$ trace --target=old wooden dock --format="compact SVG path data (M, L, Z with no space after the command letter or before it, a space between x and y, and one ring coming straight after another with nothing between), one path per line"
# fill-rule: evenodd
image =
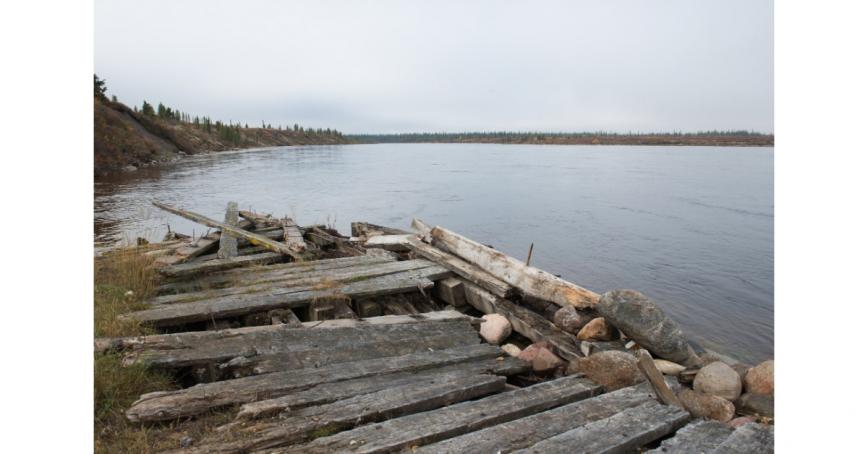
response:
M587 452L773 452L773 426L751 423L734 428L723 423L693 417L675 397L691 374L661 378L646 350L630 350L631 339L584 340L552 323L552 314L562 307L593 311L600 295L442 228L415 219L409 231L360 222L353 223L351 238L325 226L298 226L294 220L241 211L231 202L223 222L163 204L158 207L220 230L199 238L172 237L161 243L142 245L138 249L154 258L161 278L149 307L122 316L155 327L161 334L130 338L95 339L96 352L122 355L124 365L142 364L174 373L183 387L143 395L126 412L129 421L152 425L194 418L216 411L233 412L235 420L177 450L198 453L224 452L422 452L426 453ZM565 374L565 364L595 352L614 350L640 354L649 380L610 391L589 376ZM482 340L479 333L482 314L500 314L510 323L512 343L543 345L564 363L551 370Z

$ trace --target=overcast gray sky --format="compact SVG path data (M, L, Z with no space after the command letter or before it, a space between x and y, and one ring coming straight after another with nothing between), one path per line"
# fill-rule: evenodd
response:
M773 4L772 0L596 1L182 1L96 0L95 72L108 81L109 92L128 104L163 102L192 114L250 123L293 124L315 127L335 127L347 133L378 132L501 130L583 131L688 131L714 129L749 129L773 132Z

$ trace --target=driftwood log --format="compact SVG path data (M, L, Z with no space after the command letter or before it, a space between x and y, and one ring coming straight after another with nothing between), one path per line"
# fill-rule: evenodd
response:
M586 308L593 307L599 299L599 295L537 268L528 266L522 262L501 252L457 234L441 227L434 227L430 233L433 243L437 246L455 255L516 287L524 294L544 300L551 301L561 306L570 306L578 308Z

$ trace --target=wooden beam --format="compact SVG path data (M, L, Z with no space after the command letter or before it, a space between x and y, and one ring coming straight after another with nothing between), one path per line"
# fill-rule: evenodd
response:
M608 418L590 423L536 443L528 448L516 451L515 454L538 454L574 452L576 447L581 447L581 452L632 452L675 431L690 421L690 414L679 408L663 405L656 402L647 402L638 406L627 409Z
M288 245L292 249L300 252L306 250L306 245L301 232L298 226L292 219L287 217L282 220L281 224L283 231L283 235L284 243Z
M365 241L364 246L366 248L377 248L395 252L405 252L411 250L409 239L414 235L410 234L402 234L400 235L380 235L372 237Z
M404 371L418 371L485 358L494 358L501 354L500 348L481 344L453 349L421 352L407 355L337 364L320 368L312 368L267 374L204 384L180 390L150 393L141 396L126 412L127 419L134 422L162 421L197 415L212 409L285 395L291 392L310 388L319 384Z
M505 384L505 378L491 375L466 375L454 377L444 382L424 379L367 394L359 395L332 403L299 409L277 422L257 424L239 429L235 433L237 439L229 442L205 443L186 452L190 454L221 452L250 452L255 450L268 449L306 441L317 431L336 432L367 423L425 411L502 391Z
M408 238L408 241L410 246L416 254L440 265L450 270L459 276L485 289L498 297L508 299L516 296L516 290L505 282L475 266L449 253L423 242L415 237Z
M219 259L225 259L238 256L238 243L236 237L228 233L221 233L219 243L219 248L217 254ZM227 209L224 219L224 223L228 225L234 226L238 226L238 206L236 202L229 201L227 205Z
M455 255L516 287L524 294L556 303L562 306L570 306L578 308L584 308L593 307L599 299L599 295L537 268L528 266L524 263L499 251L474 241L438 226L431 229L431 236L435 245Z
M333 435L316 439L308 443L283 448L270 452L291 453L329 453L345 451L353 440L360 450L367 453L397 452L474 431L587 398L600 393L600 387L587 380L570 376L499 394L472 401L455 404L435 410L388 420L381 423L367 425Z
M646 377L651 385L659 401L664 404L684 409L684 406L672 390L668 387L662 374L656 367L652 358L646 350L641 349L637 352L638 360L638 367Z
M480 374L491 374L508 376L528 372L531 367L526 361L511 357L477 360L418 372L404 372L366 377L333 383L323 383L312 388L271 399L263 400L242 405L236 419L246 420L270 417L284 411L329 403L354 396L393 388L393 387L421 381L438 382L447 382L456 377Z
M166 211L207 226L215 228L220 228L221 232L232 234L240 238L246 239L252 244L263 247L272 251L291 256L299 260L304 260L303 255L293 250L288 246L265 237L261 235L246 231L241 228L211 219L196 213L172 207L168 205L157 202L152 202L154 206Z
M653 396L647 385L636 385L600 395L529 416L435 443L419 447L414 454L462 454L470 452L485 453L510 452L528 447L538 442L592 422L607 418L629 408L648 402L653 402Z
M218 258L211 260L200 262L197 261L163 267L158 270L161 275L174 278L181 277L188 277L213 272L254 265L262 265L269 264L281 261L285 255L272 252L265 252L251 255L237 256L237 249L236 256L225 258Z

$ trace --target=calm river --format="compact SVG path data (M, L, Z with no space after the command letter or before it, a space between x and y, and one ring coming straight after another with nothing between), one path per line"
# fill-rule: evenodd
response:
M348 235L350 222L358 220L408 229L412 216L445 227L523 259L534 242L533 264L597 292L630 287L651 297L690 334L706 346L752 363L773 356L773 148L488 145L484 144L381 144L328 147L290 147L195 156L173 165L99 180L95 184L95 240L100 243L128 240L140 236L159 241L168 225L177 232L201 234L207 229L149 206L155 199L221 219L227 202L234 199L242 209L292 216L301 224L328 223Z

